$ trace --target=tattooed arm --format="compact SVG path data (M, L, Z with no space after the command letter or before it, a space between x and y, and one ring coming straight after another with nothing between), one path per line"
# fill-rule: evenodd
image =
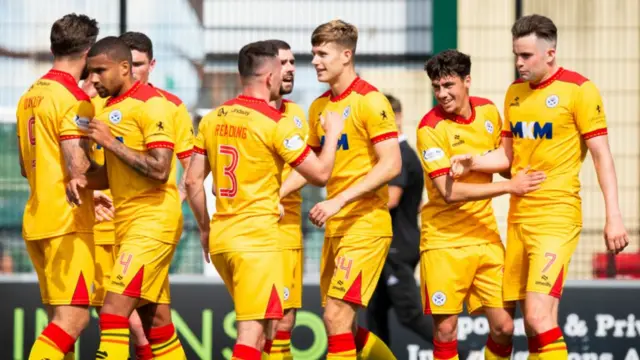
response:
M112 152L115 156L144 176L162 183L167 183L171 169L171 164L174 150L166 148L153 148L144 153L137 152L129 148L120 142L115 139L104 148Z
M90 144L89 139L83 138L72 138L61 140L61 147L66 173L70 179L78 178L84 175L89 169L91 165L90 155Z

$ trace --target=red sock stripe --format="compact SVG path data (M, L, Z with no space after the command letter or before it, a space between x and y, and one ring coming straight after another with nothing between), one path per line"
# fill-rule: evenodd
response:
M287 331L277 331L275 337L276 340L290 340L291 338L291 332Z
M172 338L175 333L175 328L173 324L169 324L161 327L155 327L151 328L149 332L148 339L150 343L155 345L164 343L168 341Z
M258 349L244 345L240 344L235 344L232 356L233 357L244 360L261 360L261 353Z
M552 329L538 335L537 336L537 337L539 348L542 348L554 342L563 336L561 329L558 327Z
M121 329L129 329L129 322L128 318L122 316L111 314L100 314L99 319L100 330Z
M136 346L136 359L139 360L153 360L154 356L153 357L152 349L150 344L148 344L144 345Z
M458 355L457 348L457 340L449 342L439 342L436 340L434 340L434 350L433 354L435 359L450 359Z
M336 335L332 335L328 337L328 352L334 354L338 353L351 351L356 349L353 335L350 331L349 333L340 334Z
M267 354L269 354L271 353L271 349L273 344L273 341L268 339L266 339L265 342L263 349L263 352Z
M513 345L512 343L505 345L496 343L492 338L493 337L489 336L486 345L489 350L494 354L500 357L510 357L511 354L513 349Z
M538 338L534 336L532 337L528 337L528 347L529 353L539 353L539 345Z
M363 349L368 339L370 333L367 329L362 327L358 327L356 334L355 339L356 350L359 352Z
M47 327L43 330L42 335L43 335L50 340L65 354L72 350L75 342L75 339L54 323L49 323Z

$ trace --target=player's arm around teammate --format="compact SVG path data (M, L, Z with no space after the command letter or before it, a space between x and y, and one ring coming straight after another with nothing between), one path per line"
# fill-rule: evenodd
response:
M469 170L492 172L509 164L516 169L531 165L545 171L552 181L530 196L511 198L505 269L504 297L522 301L530 353L539 355L540 359L566 358L567 350L557 318L559 302L570 258L578 243L582 222L581 203L579 193L579 174L586 148L591 152L602 191L605 199L606 217L604 236L607 249L615 254L621 251L629 244L619 209L615 171L608 144L606 121L601 97L594 84L578 73L563 69L556 62L557 29L551 19L538 15L531 15L518 19L512 27L512 45L520 78L510 86L505 99L505 116L511 128L505 134L506 151L484 156L467 156L459 159L455 172L462 174ZM553 219L546 215L553 211Z

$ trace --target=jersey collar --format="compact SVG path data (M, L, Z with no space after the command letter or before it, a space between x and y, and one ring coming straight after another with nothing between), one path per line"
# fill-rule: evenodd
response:
M132 87L123 94L114 98L113 97L108 99L106 103L106 107L111 106L120 102L124 100L129 97L139 89L142 84L138 81L137 81L131 86Z
M333 102L337 102L346 98L351 92L354 88L359 82L361 80L360 77L356 77L353 81L342 93L337 96L333 96L331 92L330 101Z
M475 105L471 99L469 99L470 103L471 110L471 114L469 118L467 119L459 115L455 115L451 114L445 112L442 106L438 105L438 106L443 118L451 120L457 123L467 125L472 123L475 119L476 114Z
M552 76L544 81L537 84L533 84L529 81L529 85L531 89L542 89L548 86L552 83L564 72L564 68L560 67Z
M241 95L238 95L237 99L241 101L248 102L259 103L263 103L267 104L267 103L264 99L260 99L253 97L240 94Z
M48 73L44 76L52 76L57 78L61 81L73 86L74 87L78 87L78 84L75 79L71 74L64 71L62 71L54 69L50 69Z

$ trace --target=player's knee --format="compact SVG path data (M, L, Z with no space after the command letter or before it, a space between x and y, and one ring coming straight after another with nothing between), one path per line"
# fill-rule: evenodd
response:
M327 302L323 316L323 320L327 331L330 335L345 333L351 331L355 317L355 310L351 304L339 300L335 300L330 298Z
M88 326L90 319L90 315L88 307L64 306L60 306L55 308L53 312L54 314L52 321L57 324L71 336L76 337Z
M441 317L439 316L434 320L436 321L435 328L436 328L435 335L436 339L441 342L449 342L457 339L457 316L445 316Z
M527 309L525 312L524 318L526 325L536 333L542 332L552 327L553 318L549 312L543 311L539 311Z
M292 331L295 325L296 315L296 310L294 309L290 309L286 311L285 312L284 317L280 320L278 322L276 327L276 331L284 331L288 332Z
M513 336L514 330L514 324L511 318L505 318L494 324L490 324L490 330L492 335L496 338L509 338Z

